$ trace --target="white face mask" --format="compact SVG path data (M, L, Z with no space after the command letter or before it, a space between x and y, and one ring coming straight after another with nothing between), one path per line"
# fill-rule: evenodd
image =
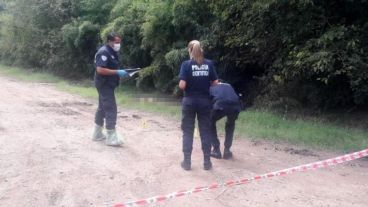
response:
M121 45L122 44L114 44L113 49L113 50L117 52L120 51Z

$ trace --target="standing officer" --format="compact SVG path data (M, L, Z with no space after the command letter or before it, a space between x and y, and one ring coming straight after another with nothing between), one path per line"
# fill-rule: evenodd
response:
M191 170L191 157L193 142L193 135L196 116L198 120L199 129L204 157L204 169L209 170L212 168L212 164L210 160L211 147L210 114L212 105L209 90L211 84L217 84L217 75L212 61L204 58L200 42L195 39L188 44L188 51L190 56L190 60L184 61L181 66L179 78L180 79L179 86L180 89L184 90L184 97L182 103L182 121L181 125L183 132L183 147L184 159L180 166L185 170Z
M120 77L124 77L128 73L124 70L119 70L119 66L120 64L118 55L121 45L121 37L113 32L107 35L107 44L101 47L98 51L95 56L95 63L96 67L95 78L95 86L98 92L99 97L99 101L97 110L95 116L95 128L93 134L93 141L100 141L106 139L106 144L110 146L119 146L123 144L123 142L118 136L115 128L117 117L117 108L115 96L114 91L119 84ZM106 127L107 135L103 134L102 130L104 125L104 119L106 122Z
M225 133L224 152L223 159L229 159L232 157L232 153L230 149L232 145L233 137L235 126L235 122L241 110L241 104L238 96L233 89L230 84L220 83L214 86L211 86L210 93L213 98L213 108L211 114L212 143L213 149L211 153L211 156L218 159L222 157L220 149L220 144L217 133L216 122L226 116L227 118L225 128Z

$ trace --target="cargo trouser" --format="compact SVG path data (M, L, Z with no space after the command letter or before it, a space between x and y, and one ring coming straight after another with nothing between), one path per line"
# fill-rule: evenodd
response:
M183 151L184 155L190 156L192 152L193 142L193 136L195 125L195 118L197 117L203 153L205 157L210 157L211 145L210 116L212 104L210 98L185 97L184 97L182 101L182 120L181 127L183 131Z
M114 92L115 88L116 87L107 86L103 86L101 87L97 87L97 89L99 97L98 107L95 116L95 123L100 126L104 126L104 119L106 122L106 128L107 130L111 130L115 129L117 117L117 108L115 96Z
M213 110L211 113L211 143L214 148L219 148L220 146L220 142L218 138L217 131L216 122L226 116L227 118L225 126L225 138L224 147L228 149L232 146L233 137L234 133L235 126L235 122L238 117L239 112L235 110Z

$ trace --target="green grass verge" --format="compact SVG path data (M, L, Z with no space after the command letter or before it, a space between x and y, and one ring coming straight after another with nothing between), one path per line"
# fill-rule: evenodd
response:
M365 130L341 126L336 124L323 121L314 121L299 119L288 120L277 114L271 112L265 111L250 110L241 114L237 122L238 127L236 128L238 134L245 134L251 137L262 138L274 140L284 140L291 143L300 144L325 149L343 150L346 151L362 149L368 147L368 134Z
M10 77L12 77L22 81L31 82L54 83L57 88L64 91L79 95L86 98L91 98L96 99L98 96L97 92L93 85L92 81L86 81L79 83L71 82L55 76L46 72L38 72L34 70L30 69L25 69L17 67L13 67L2 65L0 63L0 73ZM139 98L135 98L136 94L141 93L140 91L128 86L123 85L116 90L116 95L117 103L122 106L145 111L152 112L175 117L180 117L181 113L179 107L168 104L163 103L149 102Z
M4 74L8 76L13 77L26 82L37 82L50 83L54 83L62 81L63 80L53 75L51 75L47 73L36 72L35 73L33 69L22 69L17 67L13 67L2 65L0 63L0 73Z
M314 119L314 120L299 118L301 119L286 119L279 115L265 110L255 110L251 109L241 113L236 124L236 135L242 137L247 137L261 139L279 140L301 145L310 146L317 148L348 151L361 149L368 147L368 132L364 130L343 126L322 120ZM42 82L55 83L56 87L61 90L80 95L87 98L97 98L97 93L92 84L77 84L66 81L47 73L33 72L35 71L0 65L0 73L23 81L32 82ZM141 101L133 96L140 92L135 89L123 86L116 91L116 95L118 104L125 107L151 112L167 116L174 117L180 121L181 107L162 103ZM224 121L219 122L219 128L223 133Z

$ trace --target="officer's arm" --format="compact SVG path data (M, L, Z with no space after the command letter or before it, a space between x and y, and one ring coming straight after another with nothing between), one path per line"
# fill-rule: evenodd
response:
M107 68L101 67L97 67L96 71L97 71L98 74L103 75L117 75L118 73L118 71L116 70L112 70Z
M188 74L186 68L187 70L187 66L185 62L183 62L180 69L179 78L180 82L179 80L179 87L181 90L185 90L187 84L186 81L188 78Z
M219 80L217 79L211 82L212 87L213 86L215 86L219 84Z
M181 90L185 90L186 86L186 81L182 80L181 79L179 83L179 87Z

